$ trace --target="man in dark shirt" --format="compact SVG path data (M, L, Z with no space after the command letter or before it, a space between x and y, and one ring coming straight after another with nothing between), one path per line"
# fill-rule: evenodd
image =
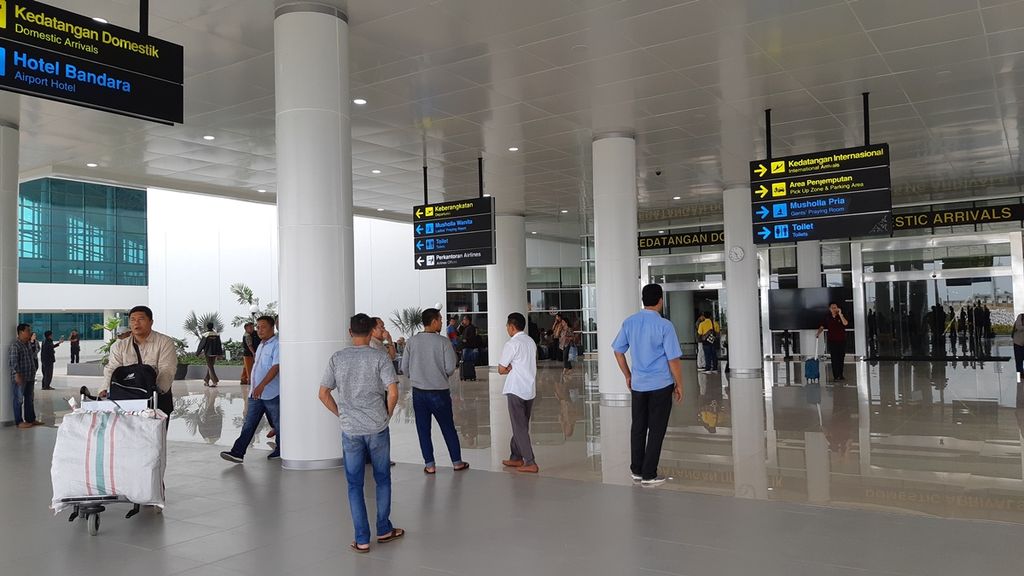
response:
M462 365L460 375L460 379L466 381L476 381L476 363L478 356L481 343L476 327L472 322L469 316L467 315L462 318L462 330L460 334L460 343L462 351Z
M55 343L52 338L52 331L48 330L44 332L44 340L42 345L41 358L41 364L43 376L42 383L42 390L53 390L51 385L53 376L54 365L56 360L55 355L55 348L60 346L65 341L62 336L59 341Z
M846 328L849 323L836 301L829 304L829 314L817 329L818 338L823 331L827 331L826 339L828 352L831 358L832 373L834 381L844 381L843 370L843 365L846 349Z
M34 396L33 391L35 374L38 367L36 356L30 345L32 334L31 326L27 324L18 324L17 329L17 339L10 345L8 355L8 365L13 381L13 405L15 424L20 429L30 428L37 424L34 406Z

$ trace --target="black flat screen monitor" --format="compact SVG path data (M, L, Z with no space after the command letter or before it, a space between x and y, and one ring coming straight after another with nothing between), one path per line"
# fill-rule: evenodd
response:
M817 329L829 314L828 307L831 302L837 302L849 322L848 329L853 329L852 292L849 288L805 288L801 289L770 289L768 294L769 308L769 326L771 330L794 330Z

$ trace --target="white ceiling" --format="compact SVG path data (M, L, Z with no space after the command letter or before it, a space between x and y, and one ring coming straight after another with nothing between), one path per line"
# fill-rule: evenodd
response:
M422 159L425 141L432 199L469 197L476 193L476 157L485 156L488 192L522 186L527 198L528 230L572 236L590 178L590 143L594 131L625 128L637 132L640 209L663 208L717 198L724 184L723 166L741 166L764 153L763 108L772 107L774 156L861 144L861 91L872 92L872 141L891 143L895 186L913 184L895 202L966 197L961 180L976 188L966 195L1015 192L1020 150L1019 102L1024 102L1024 1L975 0L350 0L352 95L370 102L353 108L354 203L365 211L384 210L404 215L422 199ZM22 175L59 174L271 200L275 184L273 28L273 0L154 0L151 4L150 34L186 46L185 125L168 127L31 98L23 98L21 154ZM138 24L136 0L51 0L52 4L134 29Z

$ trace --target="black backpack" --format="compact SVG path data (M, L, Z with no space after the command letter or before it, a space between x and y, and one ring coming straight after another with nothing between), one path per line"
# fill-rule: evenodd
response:
M119 366L113 372L107 397L112 400L134 400L143 399L148 400L152 398L153 394L158 392L157 379L157 373L154 367L144 364L142 360L140 349L133 339L132 344L137 357L137 364Z

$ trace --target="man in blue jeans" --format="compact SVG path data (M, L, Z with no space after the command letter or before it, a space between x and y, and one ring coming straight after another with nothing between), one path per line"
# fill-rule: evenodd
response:
M408 341L402 359L402 371L410 378L413 389L413 404L417 433L425 465L424 473L429 475L436 474L436 469L432 439L432 418L437 420L456 472L469 469L469 464L462 461L459 437L454 423L452 402L450 390L450 378L456 370L456 357L448 339L440 334L443 322L439 309L429 308L423 311L421 318L425 330L413 336Z
M667 481L657 472L663 441L667 430L673 396L677 404L682 401L682 354L673 324L661 316L664 305L663 290L659 284L648 284L642 290L643 310L625 319L619 332L612 345L617 362L631 392L632 423L631 428L631 478L645 487L657 486ZM633 365L631 369L624 354L630 350Z
M405 530L393 526L390 520L391 497L390 445L389 421L398 400L398 380L391 360L386 353L369 347L369 341L376 322L365 314L357 314L351 318L349 331L353 345L335 353L330 359L320 385L319 398L325 407L339 419L342 432L342 442L350 508L356 537L350 546L357 553L369 552L371 535L364 494L365 464L368 456L372 465L376 491L376 539L378 543L387 543L405 535ZM339 401L334 399L333 390L338 390Z
M279 351L279 339L275 332L276 320L270 316L262 316L255 323L260 342L255 354L250 379L251 387L245 419L241 433L230 451L221 452L221 457L230 462L241 463L264 415L272 428L277 431L277 447L267 456L268 460L279 459L281 443L280 428L280 406Z

